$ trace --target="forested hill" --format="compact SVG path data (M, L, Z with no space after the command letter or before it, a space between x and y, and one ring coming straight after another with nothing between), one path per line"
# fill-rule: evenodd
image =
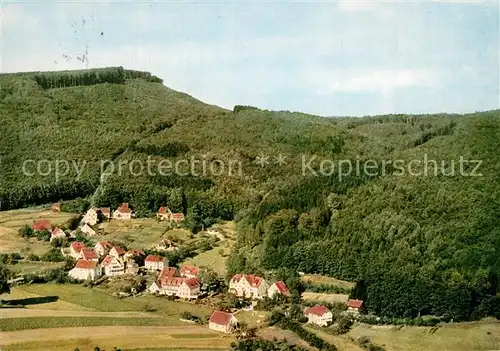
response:
M476 318L499 312L500 186L500 111L494 111L465 115L396 115L359 118L323 118L299 113L266 111L246 106L238 106L232 111L205 104L185 94L166 88L160 79L144 72L129 71L119 67L98 70L0 75L1 125L0 151L1 161L0 188L1 210L81 197L96 205L116 207L120 202L128 202L139 215L147 216L166 203L175 210L186 212L188 225L195 231L217 219L237 219L239 228L238 246L230 260L229 271L259 272L282 267L360 281L356 294L366 300L369 309L382 315L413 316L420 314L447 315L456 320ZM183 161L194 170L183 168L181 174L158 174L157 165L164 160ZM39 174L34 167L42 159L42 174L62 160L70 165L68 175ZM140 160L154 162L153 173L140 172ZM101 178L101 160L113 161L114 169L104 168L110 175ZM202 162L213 166L203 174ZM343 175L339 174L338 164L343 164ZM352 171L347 175L348 164L352 164ZM421 165L428 162L427 172Z

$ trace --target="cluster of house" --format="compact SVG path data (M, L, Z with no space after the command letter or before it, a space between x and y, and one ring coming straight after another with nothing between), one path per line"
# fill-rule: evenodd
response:
M84 243L76 241L70 245L69 255L77 260L75 267L68 273L72 278L80 280L94 280L98 278L102 275L111 276L117 276L125 274L137 274L143 259L145 269L149 271L155 271L163 269L168 264L166 259L162 257L153 255L145 255L144 251L138 249L134 249L126 251L122 248L109 242L103 241L97 242L93 248L87 248Z
M265 297L273 298L277 293L286 297L291 297L289 289L283 281L278 281L270 284L263 278L253 274L236 274L231 279L229 283L229 292L239 297L255 299L262 299Z
M179 269L167 265L162 268L155 282L154 281L148 289L150 293L154 294L170 296L175 296L186 299L195 299L199 297L201 287L201 283L198 278L199 270L197 267L187 265L183 266Z
M316 306L305 308L304 310L304 314L307 318L309 323L315 324L321 326L326 326L333 321L333 315L327 307L323 305L314 305ZM347 301L347 313L355 315L361 313L363 306L363 300L351 299Z

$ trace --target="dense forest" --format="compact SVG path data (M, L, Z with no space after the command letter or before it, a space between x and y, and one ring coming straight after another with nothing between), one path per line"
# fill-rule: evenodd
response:
M116 207L120 202L128 202L140 216L148 216L164 203L186 214L187 225L195 232L219 219L236 219L239 230L238 244L230 259L228 270L258 273L275 268L289 268L310 273L320 273L358 282L355 295L366 301L368 309L380 315L412 317L428 314L444 316L454 320L467 320L500 313L499 282L500 214L500 110L464 115L396 115L355 118L324 118L295 112L262 110L251 106L238 106L232 111L205 104L185 94L166 88L159 79L148 73L109 68L101 70L12 74L0 75L1 139L0 210L81 198L95 205ZM157 166L167 160L172 163L185 162L183 172L160 173ZM369 164L379 167L370 172L356 171L356 166ZM146 162L152 162L154 172L149 174L140 167ZM56 167L65 172L54 173Z

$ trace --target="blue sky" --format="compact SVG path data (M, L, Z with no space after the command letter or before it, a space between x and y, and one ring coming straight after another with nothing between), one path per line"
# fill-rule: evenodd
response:
M455 3L443 2L254 2L67 2L4 2L2 6L2 38L1 72L76 69L87 66L76 58L88 49L89 67L123 66L127 68L146 70L164 79L164 85L187 93L205 102L231 108L236 104L246 104L268 109L300 111L327 116L357 116L392 113L470 112L500 108L499 85L499 2L480 1Z

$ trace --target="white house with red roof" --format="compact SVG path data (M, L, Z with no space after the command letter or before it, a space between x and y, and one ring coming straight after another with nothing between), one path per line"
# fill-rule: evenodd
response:
M145 268L150 271L160 271L164 269L166 267L168 267L168 261L165 257L154 255L148 255L145 259Z
M83 218L83 222L91 226L96 225L98 222L98 208L94 207L92 207L86 212Z
M99 209L103 216L104 218L105 216L108 220L111 219L111 211L109 207L103 207Z
M195 299L199 296L201 285L200 281L196 278L179 277L179 271L173 267L166 267L160 272L156 281L152 283L148 289L150 293L171 296L175 296L187 299Z
M198 279L199 278L182 278L183 280L182 284L180 285L176 294L179 298L190 299L197 299L200 293L201 283Z
M113 245L109 252L109 255L119 259L123 257L124 256L126 252L122 247L115 245Z
M170 216L170 220L178 224L184 221L185 217L183 213L172 213Z
M52 227L51 223L47 220L43 219L38 219L37 221L36 219L32 225L32 229L35 231L52 231Z
M51 233L50 242L51 242L56 239L60 239L65 238L67 237L65 232L61 229L58 227L57 227L53 229Z
M97 235L96 231L88 224L86 222L80 229L82 233L86 234L88 236L93 236Z
M304 308L304 314L308 319L308 323L315 324L321 326L326 326L333 321L333 316L326 306L322 305L316 305L309 308Z
M84 247L85 248L82 248L78 257L78 259L82 259L92 261L98 262L99 259L97 254L93 249Z
M88 280L86 279L94 280L101 276L101 267L94 261L90 261L79 259L76 263L75 267L68 272L69 276L75 279L82 280Z
M189 265L183 265L179 270L180 274L182 277L191 278L197 278L199 273L199 268Z
M349 299L347 303L347 312L355 314L359 314L362 311L364 302L362 301L364 300L353 299Z
M96 243L94 247L94 250L98 255L100 257L107 255L114 245L110 242L106 241L100 241Z
M70 256L76 259L78 259L79 256L82 249L83 248L85 248L85 244L84 243L79 241L75 241L70 244Z
M268 292L268 298L272 298L277 294L287 297L291 297L291 293L286 285L283 281L278 281L270 285Z
M221 311L214 311L211 315L209 321L209 328L216 331L226 333L230 333L234 328L238 322L234 315L230 313Z
M157 218L161 221L163 220L170 221L172 212L167 206L163 206L161 207L160 207L157 213Z
M130 220L132 217L132 211L129 207L129 204L127 203L122 203L118 209L113 212L113 217L114 219L123 220Z
M250 274L243 275L241 274L237 274L232 277L229 284L229 291L239 297L251 298L256 299L261 299L268 295L267 294L269 286L267 282L263 278L256 275Z
M102 269L103 267L104 273L105 275L110 276L114 276L121 275L125 274L125 265L123 261L115 257L108 255L102 260L101 265Z

